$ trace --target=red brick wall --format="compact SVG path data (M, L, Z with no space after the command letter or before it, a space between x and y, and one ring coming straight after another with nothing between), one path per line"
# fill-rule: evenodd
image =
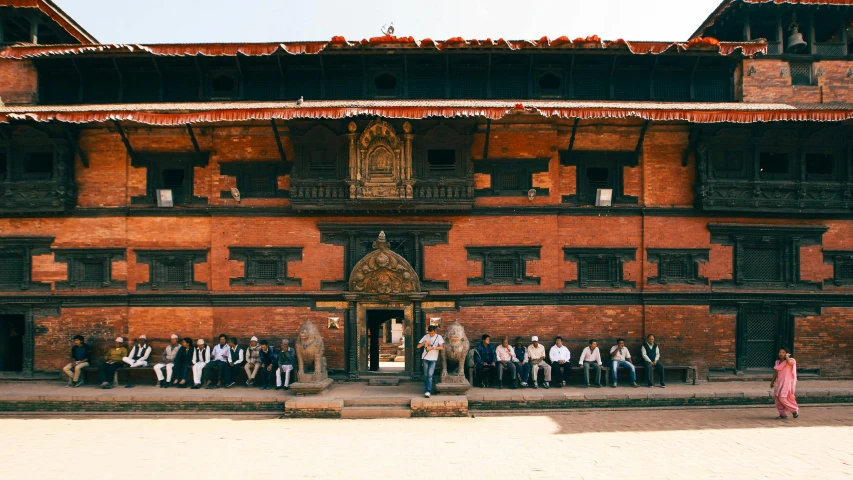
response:
M847 308L823 308L821 316L796 318L795 326L794 355L797 359L799 368L821 368L824 375L841 373L850 374L853 370L853 355L850 350L853 345L853 309Z
M743 101L757 103L782 103L789 102L810 103L853 102L853 91L850 86L850 80L848 73L853 66L853 62L845 61L819 61L813 63L813 85L806 86L792 85L787 61L775 59L761 59L757 60L744 60L742 87Z
M702 375L710 369L735 369L735 328L736 322L735 315L725 315L711 314L708 306L682 306L646 305L645 310L645 335L654 334L661 347L663 364L695 364Z
M31 60L13 60L5 59L0 62L0 99L5 105L28 104L32 104L37 102L38 91L37 84L37 72Z

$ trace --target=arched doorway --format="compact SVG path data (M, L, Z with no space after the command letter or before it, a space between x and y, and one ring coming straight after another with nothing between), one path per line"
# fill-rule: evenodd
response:
M350 304L347 328L347 367L351 378L374 374L416 376L419 367L413 354L413 336L423 330L420 309L421 300L427 295L421 289L420 279L412 266L401 256L391 250L382 231L373 245L374 250L361 259L354 267L349 277L348 291L343 294ZM389 361L392 354L404 358ZM389 342L394 351L388 350Z

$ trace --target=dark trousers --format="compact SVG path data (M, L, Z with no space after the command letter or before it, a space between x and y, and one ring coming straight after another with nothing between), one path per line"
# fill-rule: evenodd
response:
M660 385L665 385L664 374L665 370L663 365L659 360L653 367L650 362L644 362L645 369L644 367L647 383L648 386L652 386L654 377L653 378L653 373L656 372L659 379Z
M242 362L241 364L236 364L232 366L228 364L226 368L225 377L226 385L236 381L236 379L243 366Z
M584 377L586 385L590 385L590 378L589 370L592 369L595 371L595 385L601 385L601 366L597 362L593 362L585 361L583 367L584 373Z
M267 369L267 365L261 365L258 373L261 379L262 385L263 387L274 386L275 378L275 365L269 372Z
M515 363L510 361L505 365L501 362L497 362L498 374L498 380L501 385L503 382L504 374L504 370L508 370L510 374L509 377L511 383L515 381L517 372Z
M481 384L488 385L490 384L492 379L493 379L496 368L491 366L485 366L481 363L476 363L476 371L477 379Z
M226 380L227 370L229 366L227 362L219 360L215 360L217 361L212 361L205 365L203 372L203 380L207 380L207 381L212 383L213 372L217 372L217 380L221 382Z
M173 369L173 380L181 381L182 380L186 380L189 369L189 363L175 363Z
M561 364L558 362L554 362L551 364L552 370L552 381L556 383L557 382L567 382L571 379L572 369L571 364L572 363L568 362Z
M108 363L104 363L100 365L99 370L99 381L102 383L106 382L110 383L113 381L114 375L117 370L122 367L123 363L119 361L119 362Z
M522 363L515 363L516 371L519 378L520 382L527 383L530 373L531 368L529 363L520 364Z

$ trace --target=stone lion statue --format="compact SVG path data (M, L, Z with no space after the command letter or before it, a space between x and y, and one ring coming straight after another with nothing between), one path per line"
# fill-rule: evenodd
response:
M441 352L442 381L445 381L445 377L455 376L463 380L465 379L465 363L468 352L471 347L463 326L455 319L446 329L444 348ZM456 368L455 373L451 373L448 368L449 365Z
M327 378L326 360L324 356L325 345L318 328L312 321L306 320L299 329L299 336L296 342L296 353L298 365L297 372L297 378L301 381L318 381ZM312 374L305 374L306 368L307 367L312 369Z

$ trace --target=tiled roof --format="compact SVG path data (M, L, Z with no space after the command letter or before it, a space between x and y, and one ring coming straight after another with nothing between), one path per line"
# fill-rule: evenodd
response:
M712 12L690 38L694 38L702 36L707 28L711 27L724 12L739 1L744 3L755 4L767 3L780 4L818 5L841 6L853 6L853 0L723 0L719 6Z
M36 8L49 17L73 37L84 44L93 44L98 43L96 39L74 20L63 11L51 0L0 0L0 7L27 8Z

